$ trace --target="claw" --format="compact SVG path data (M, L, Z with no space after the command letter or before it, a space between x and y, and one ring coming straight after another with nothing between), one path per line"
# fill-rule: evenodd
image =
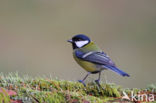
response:
M78 82L82 83L86 88L86 85L83 80L78 80Z
M100 82L100 80L95 80L96 84L100 87L101 87Z

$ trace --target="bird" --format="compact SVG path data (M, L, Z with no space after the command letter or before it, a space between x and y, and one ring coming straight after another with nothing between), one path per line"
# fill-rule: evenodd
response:
M94 81L99 85L100 85L101 73L104 70L110 70L124 77L129 77L131 76L127 73L119 69L106 53L103 52L89 37L84 34L78 34L74 36L73 35L72 39L68 40L66 40L72 44L73 52L73 56L76 62L84 69L88 72L85 77L81 80L77 80L81 83L85 86L86 86L85 82L84 82L89 75L92 74L97 74L98 72L98 79Z

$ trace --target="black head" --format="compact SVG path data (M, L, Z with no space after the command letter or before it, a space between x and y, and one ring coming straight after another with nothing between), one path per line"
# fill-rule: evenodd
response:
M77 34L79 35L75 35L74 38L73 36L71 40L68 40L68 42L72 43L73 47L73 49L79 48L83 47L89 43L90 43L91 39L90 41L90 38L83 34Z

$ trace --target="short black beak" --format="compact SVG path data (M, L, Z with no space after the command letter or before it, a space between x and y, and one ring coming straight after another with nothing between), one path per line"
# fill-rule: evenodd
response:
M73 42L72 39L66 41L72 43Z

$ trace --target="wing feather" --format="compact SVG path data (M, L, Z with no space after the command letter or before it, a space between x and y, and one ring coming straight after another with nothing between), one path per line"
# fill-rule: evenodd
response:
M114 62L110 59L108 55L103 52L99 52L95 51L84 53L81 51L77 51L75 52L77 57L80 59L91 62L98 64L105 65L115 66Z
M108 55L103 52L99 52L95 51L85 53L81 51L77 50L75 53L78 58L83 60L86 61L102 65L103 67L111 70L123 76L125 76L129 77L130 75L117 68L114 63L109 57Z

